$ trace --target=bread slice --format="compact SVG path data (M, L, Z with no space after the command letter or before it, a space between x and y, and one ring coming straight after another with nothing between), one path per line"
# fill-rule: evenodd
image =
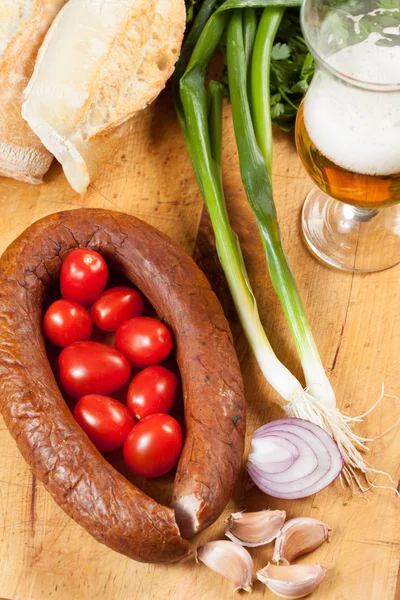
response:
M130 127L129 119L146 106L158 95L171 75L180 51L185 25L185 0L69 0L53 23L40 50L33 75L26 90L22 114L46 147L59 160L72 187L80 193L84 193L100 164L114 148L117 141Z
M0 176L6 176L32 183L41 183L43 176L49 168L53 157L31 130L21 115L23 92L32 74L38 50L50 25L66 0L0 0Z

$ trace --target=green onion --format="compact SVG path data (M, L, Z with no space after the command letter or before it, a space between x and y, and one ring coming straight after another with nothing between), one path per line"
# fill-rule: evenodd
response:
M178 79L175 83L175 104L199 186L210 216L215 235L218 255L226 277L234 303L248 341L264 376L280 395L284 409L289 415L309 420L326 429L337 443L347 465L344 474L349 482L353 477L362 490L356 471L360 470L368 480L369 473L379 473L364 462L359 450L366 450L365 442L371 441L356 435L352 429L352 424L361 420L343 415L336 406L335 396L324 370L306 318L297 287L284 251L274 202L270 176L272 159L272 137L270 107L269 77L272 45L285 7L299 5L298 0L228 0L219 8L212 12L217 4L215 0L205 0L197 16L177 68ZM221 177L222 117L223 87L212 81L207 92L204 82L206 69L226 29L227 22L227 63L232 112L242 178L248 200L257 220L272 282L280 300L300 358L308 387L304 390L299 382L277 358L263 329L237 237L231 227L226 207ZM254 7L265 7L259 23Z
M274 202L271 182L266 162L271 163L271 141L272 135L269 105L269 92L266 101L263 97L265 90L261 84L269 77L257 77L263 70L269 72L270 49L272 45L270 37L274 36L283 14L283 8L265 8L257 34L252 62L252 90L255 120L257 113L261 115L258 128L264 149L268 153L266 159L262 154L255 133L248 95L247 68L244 38L243 10L232 11L227 34L227 60L232 114L239 156L241 175L248 199L257 221L260 231L272 282L280 300L301 361L310 393L314 398L335 407L335 396L320 359L305 313L296 284L284 251Z
M269 176L272 177L272 127L270 105L270 64L274 40L285 11L284 7L272 7L264 9L259 25L253 54L251 62L251 91L252 111L255 131L259 145L269 172Z
M278 360L271 347L260 320L256 303L248 277L237 236L231 228L225 202L221 179L222 105L222 87L212 82L209 88L208 97L204 84L204 76L205 70L225 28L226 13L221 12L208 22L196 46L185 74L180 82L180 98L183 111L179 118L184 121L184 131L189 151L199 185L210 216L216 239L217 252L226 277L235 306L247 338L265 377L287 402L295 392L302 393L302 386L284 365Z

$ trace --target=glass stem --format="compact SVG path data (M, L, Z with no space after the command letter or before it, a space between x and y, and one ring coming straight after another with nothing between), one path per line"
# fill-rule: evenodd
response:
M344 208L344 214L347 220L350 220L362 223L363 222L367 222L371 220L379 213L379 209L372 209L356 207L345 203Z

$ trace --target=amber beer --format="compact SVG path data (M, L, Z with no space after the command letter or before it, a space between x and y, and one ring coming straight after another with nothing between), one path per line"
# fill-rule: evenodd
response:
M382 207L400 202L400 96L399 85L400 35L398 45L388 46L383 36L375 32L358 43L342 47L325 57L326 66L317 71L301 106L296 125L296 139L298 151L306 169L318 187L335 199L366 209ZM340 78L345 72L347 79Z
M304 119L304 101L299 110L296 125L296 141L298 153L306 170L316 185L326 193L334 198L361 208L377 208L395 204L400 202L400 172L387 175L370 175L351 171L336 164L324 155L316 146L309 136Z

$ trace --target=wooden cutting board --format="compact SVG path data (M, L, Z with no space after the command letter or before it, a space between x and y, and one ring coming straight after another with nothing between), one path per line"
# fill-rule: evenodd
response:
M219 295L231 323L244 377L248 410L247 449L254 429L274 418L282 416L273 391L260 374L237 321L213 248L213 237L168 92L155 105L138 117L135 129L84 196L78 196L68 186L58 165L53 166L43 186L32 186L0 178L0 253L32 222L52 212L84 206L109 208L134 214L169 234L199 261ZM5 599L38 600L211 600L231 598L231 583L191 560L172 566L139 565L99 544L64 513L31 474L2 420L0 424L0 597ZM302 201L310 186L296 154L292 137L275 132L274 187L285 246L301 292L322 359L334 387L341 408L352 415L363 414L380 395L383 381L388 394L400 394L400 268L372 275L350 275L326 268L311 256L301 239L299 218ZM244 471L226 511L214 526L199 536L194 544L222 537L224 517L232 510L274 508L286 509L288 517L311 516L326 521L333 529L332 541L298 562L324 564L328 575L313 598L317 600L395 600L399 568L400 546L399 502L391 491L381 489L362 496L341 487L339 481L312 498L289 502L272 500L251 486ZM302 375L282 312L270 284L257 231L241 185L229 107L225 107L224 120L224 183L231 220L239 236L266 331L280 359L298 376ZM397 483L400 476L400 434L397 428L371 446L370 461L378 468L390 472ZM391 426L400 414L400 401L388 398L357 429L365 437L374 437ZM272 545L251 550L257 570L272 558ZM254 586L253 599L275 597L258 581Z

